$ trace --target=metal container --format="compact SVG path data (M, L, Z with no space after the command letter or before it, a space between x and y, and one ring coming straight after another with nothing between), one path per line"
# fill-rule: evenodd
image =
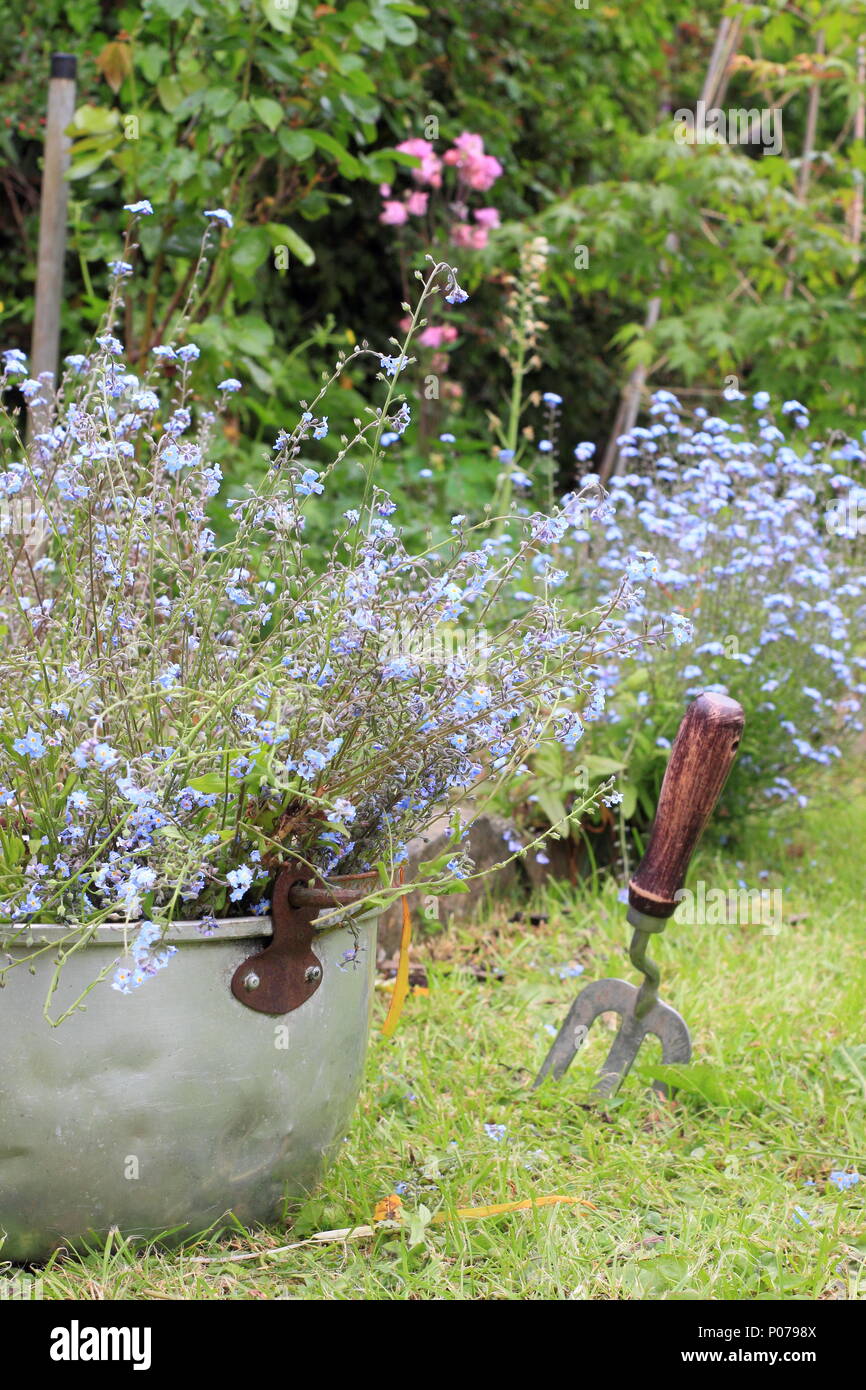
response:
M375 915L348 917L335 929L317 934L313 947L321 966L320 983L310 999L282 1016L255 1012L234 997L229 986L238 967L274 935L271 918L227 919L207 938L191 922L175 925L169 939L181 946L169 964L130 996L111 989L107 980L94 987L81 1009L56 1028L44 1021L43 1006L54 965L53 951L10 971L0 997L0 1260L38 1261L60 1246L76 1248L116 1227L124 1236L163 1237L169 1244L223 1224L229 1212L245 1227L280 1220L285 1200L301 1196L313 1187L347 1129L359 1092L366 1049L375 962ZM52 1005L55 1018L122 952L122 928L103 926L86 946L66 960ZM52 941L69 929L33 926L27 941ZM0 943L7 956L26 953L20 936L17 943Z

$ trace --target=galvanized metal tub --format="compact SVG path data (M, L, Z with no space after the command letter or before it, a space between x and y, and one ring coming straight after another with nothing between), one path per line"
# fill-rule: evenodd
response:
M231 995L233 972L254 952L267 946L273 929L270 918L226 919L209 938L190 922L176 925L169 938L180 946L169 965L129 996L98 984L80 1010L54 1029L42 1017L54 952L10 971L0 997L0 1260L38 1261L60 1246L79 1247L117 1227L124 1236L164 1237L171 1243L221 1225L229 1212L246 1227L279 1220L286 1200L310 1191L347 1129L360 1089L367 1042L375 960L375 914L351 918L346 923L318 935L313 946L322 968L320 987L299 1007L281 1017L254 1012ZM64 965L51 1013L58 1017L98 973L122 953L122 929L106 926ZM32 927L29 941L57 939L68 928ZM20 940L3 948L10 955L26 951Z

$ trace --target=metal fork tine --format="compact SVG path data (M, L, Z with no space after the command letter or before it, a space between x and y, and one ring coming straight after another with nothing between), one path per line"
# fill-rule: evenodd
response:
M555 1080L561 1079L585 1041L592 1023L600 1014L610 1011L617 1013L623 1021L592 1091L595 1096L608 1097L614 1094L631 1067L647 1034L657 1036L662 1044L662 1056L664 1064L685 1063L691 1059L691 1044L689 1031L682 1017L666 1003L658 1002L639 1019L634 1011L640 991L630 983L619 979L610 978L593 982L578 995L534 1083L535 1088L551 1074ZM653 1085L659 1094L667 1095L667 1087L658 1082Z

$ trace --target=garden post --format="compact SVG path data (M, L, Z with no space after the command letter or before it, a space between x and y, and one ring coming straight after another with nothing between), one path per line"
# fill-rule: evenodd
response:
M611 475L619 473L622 461L618 443L619 437L632 431L636 425L646 384L648 369L645 364L639 364L631 372L628 381L622 391L617 412L602 461L599 477L604 486ZM740 36L740 20L724 17L719 27L703 84L701 100L707 108L722 99L727 86L728 70ZM662 305L661 296L654 296L648 303L644 323L644 332L648 333L657 325ZM666 249L675 255L680 248L676 234L670 233L666 239ZM660 121L667 113L666 106L660 113Z
M60 318L66 238L68 187L66 176L70 161L71 140L66 132L74 117L77 61L73 54L53 53L51 64L45 135L34 318L31 355L31 371L34 378L48 372L56 379L59 351ZM30 413L30 433L34 428L38 407Z

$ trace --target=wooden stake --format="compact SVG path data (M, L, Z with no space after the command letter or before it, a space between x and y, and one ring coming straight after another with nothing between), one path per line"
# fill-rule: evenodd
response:
M31 354L31 374L36 379L43 373L50 373L56 384L59 352L60 321L67 225L68 186L66 176L69 167L71 140L64 132L74 119L77 59L73 54L53 53L51 59L44 151L35 306ZM39 416L41 422L45 408L40 407L30 412L29 431L32 436Z
M622 392L618 409L599 472L601 483L606 483L611 474L620 472L622 459L617 441L620 436L630 433L636 424L647 377L647 366L639 365L633 369ZM718 29L702 90L701 98L706 108L712 107L726 89L728 70L740 36L740 19L723 18ZM661 296L654 296L648 303L644 323L644 333L651 331L657 324L661 307ZM671 233L666 240L666 249L673 254L678 253L679 245L676 235Z
M807 114L803 148L798 176L796 195L799 203L806 204L811 177L811 168L814 151L820 101L820 78L816 78L810 88L807 109ZM783 291L783 301L791 301L794 289L793 268L787 279ZM823 33L817 35L816 52L821 57L825 52L825 41ZM789 268L793 267L796 260L796 249L793 244L788 251L786 262Z
M857 55L857 73L858 95L853 134L854 141L861 147L866 137L866 41L862 35L859 41ZM862 170L854 170L854 195L852 204L850 224L850 239L857 250L858 260L860 256L860 244L862 232L864 197L864 180Z

